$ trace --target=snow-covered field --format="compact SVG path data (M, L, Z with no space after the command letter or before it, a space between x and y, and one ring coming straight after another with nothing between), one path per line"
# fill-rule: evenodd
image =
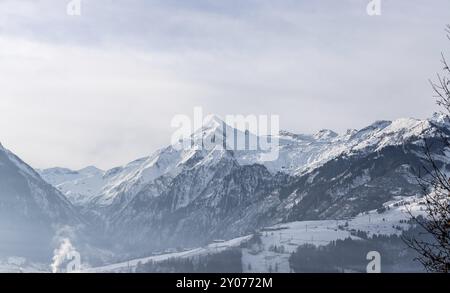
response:
M261 245L253 245L242 249L243 255L242 259L243 271L251 273L264 272L290 272L289 257L298 247L305 244L325 245L335 240L348 238L359 239L354 235L357 230L364 231L369 235L388 235L399 234L410 227L408 209L415 215L423 214L423 198L417 197L404 198L400 197L398 199L388 202L384 205L385 209L381 213L375 210L363 213L353 218L337 220L307 221L285 223L261 229L259 233L261 241ZM183 251L151 256L99 267L82 269L81 273L104 273L113 272L117 273L134 272L138 263L158 262L173 258L192 258L205 255L218 253L233 247L239 247L250 240L254 235L249 235L225 241L218 241L203 247ZM49 266L34 264L28 264L25 259L17 258L10 258L0 262L0 273L32 273L41 272L46 273L50 272Z
M308 221L287 223L264 229L261 234L262 245L256 247L243 250L243 260L242 258L244 272L266 272L270 271L277 272L290 272L288 260L291 254L301 245L306 244L325 245L334 240L340 239L344 239L351 236L350 232L337 229L340 221L325 220L327 221Z
M403 230L407 230L411 226L407 223L410 217L407 211L410 210L416 215L420 214L420 198L414 197L410 197L392 201L385 204L386 210L380 214L376 210L361 214L354 218L342 220L306 221L281 224L265 229L261 233L262 246L256 248L243 250L243 266L244 272L266 272L270 271L283 273L290 272L288 260L291 254L300 246L306 244L313 244L317 246L326 245L332 241L350 237L354 239L359 239L351 233L360 230L365 232L369 235L391 235L395 234L400 235Z
M0 273L48 273L50 272L50 268L49 266L34 264L15 264L12 262L8 262L8 260L4 261L0 261Z
M399 198L385 204L386 210L380 213L375 210L361 214L356 217L343 220L304 221L280 224L260 230L261 245L243 249L242 263L244 272L290 272L288 260L291 254L300 246L304 244L325 245L335 240L348 238L359 239L351 233L359 230L364 231L369 235L381 234L386 235L401 234L402 230L406 230L410 227L407 222L410 216L406 210L410 209L415 215L421 214L421 198L417 197ZM82 273L132 272L133 272L138 264L152 261L157 262L173 258L190 258L198 256L217 253L233 247L237 247L251 239L253 235L242 237L219 243L214 243L204 247L181 252L177 252L137 259L95 268L84 269Z
M160 255L137 259L132 260L125 262L109 265L101 267L93 268L82 270L82 273L97 273L120 272L133 272L139 263L146 263L151 261L158 262L173 258L189 258L204 255L217 253L233 247L239 247L243 243L249 240L252 236L247 236L243 237L237 238L227 241L218 243L214 243L202 248L198 248L182 252L171 253Z

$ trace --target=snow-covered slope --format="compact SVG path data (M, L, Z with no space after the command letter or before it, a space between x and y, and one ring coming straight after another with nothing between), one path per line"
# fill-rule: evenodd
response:
M195 147L191 149L180 149L180 144L173 145L159 150L150 156L139 159L124 166L114 168L105 172L94 167L76 171L59 168L50 169L39 171L42 177L60 190L76 205L83 205L90 203L100 206L108 206L116 202L126 205L144 186L163 176L173 178L195 159L205 153L201 146L206 141L210 144L222 145L225 140L236 132L243 133L230 127L215 115L203 127L192 134ZM262 164L272 173L281 172L296 176L309 172L331 160L340 156L376 152L388 146L400 145L411 140L420 141L420 136L431 135L435 127L448 126L448 120L443 116L437 115L428 120L406 119L400 119L392 121L378 121L361 130L349 130L345 133L338 134L330 130L322 130L313 135L293 134L282 130L278 136L279 144L279 158L274 161L265 161L261 160L262 151L250 151L240 150L232 152L234 157L240 165ZM219 152L209 152L209 160L203 160L202 163L212 163L222 154Z
M76 171L64 168L54 168L42 170L38 170L42 178L62 192L74 205L84 205L90 202L98 193L106 183L106 181L103 177L105 172L93 166Z
M357 217L357 226L369 230L378 227L377 233L390 233L393 224L364 226L363 220L375 221L377 215L367 211L378 209L387 202L417 195L420 191L411 170L421 165L423 137L437 140L436 133L439 129L449 134L450 124L447 116L437 115L427 120L401 119L393 121L379 121L361 130L350 130L341 135L329 130L323 130L311 135L293 134L282 130L278 136L280 156L274 161L261 160L265 152L258 150L232 150L223 148L235 133L254 138L252 134L240 132L227 125L217 117L213 117L191 135L193 143L192 148L182 148L180 142L157 151L152 155L106 171L91 167L76 171L60 168L41 170L39 174L0 144L0 237L11 240L15 231L22 231L18 238L20 243L26 243L30 231L49 240L58 225L76 225L82 222L78 210L90 224L90 238L101 245L114 242L114 251L138 255L143 253L177 247L200 247L215 239L230 239L244 237L263 227L276 227L281 223L291 223L288 228L297 232L311 224L318 236L323 234L326 239L348 235L342 231L333 231L332 222ZM450 165L443 147L435 144L431 151L442 163L444 173L450 171ZM72 204L79 207L76 211ZM285 235L276 235L282 239Z
M257 162L257 154L252 155L248 155L239 159L242 164L263 163L271 172L285 172L295 176L312 170L341 155L352 155L358 153L364 153L375 152L380 150L387 146L400 145L412 139L417 139L433 129L432 123L437 121L433 118L429 120L405 119L400 119L392 121L378 121L367 127L358 131L356 130L350 130L340 135L330 130L322 130L313 135L294 134L284 131L280 132L280 136L278 138L280 142L280 154L278 160L266 162Z
M242 247L242 268L245 273L265 273L276 267L278 273L288 273L292 271L289 265L289 257L300 246L306 244L312 244L316 246L324 246L335 240L348 238L359 239L355 232L360 231L364 232L370 237L374 235L399 235L411 228L409 211L417 216L422 214L423 198L414 196L404 198L400 197L384 204L384 211L371 210L347 219L289 222L259 229L258 233L261 243L257 245L244 245L255 236L251 234L226 241L213 243L205 246L178 252L172 252L141 258L104 266L84 269L82 273L121 273L134 272L139 264L150 262L158 263L170 259L194 259L203 255L219 253L228 249Z
M181 252L172 252L153 256L130 260L125 262L108 265L100 267L82 269L81 273L125 273L134 272L139 263L141 264L153 261L154 262L159 262L175 258L179 258L183 259L218 253L228 249L238 247L250 239L251 235L245 236L218 243L212 243L204 247L186 250Z
M52 248L50 244L58 228L67 225L75 226L84 223L70 202L56 189L41 178L37 172L10 151L1 146L0 148L0 255L16 255L28 257L49 257L44 253L51 253Z
M149 156L105 172L94 172L93 181L101 184L89 185L90 175L84 175L60 186L71 186L72 182L88 186L90 191L84 198L83 211L92 212L97 223L103 223L102 230L122 249L136 251L150 251L179 245L191 247L201 245L217 238L231 238L244 235L255 229L283 222L310 220L341 219L354 216L365 211L378 208L396 196L415 196L421 191L413 179L412 168L420 167L423 137L434 137L438 128L448 132L449 126L447 117L438 115L428 120L402 119L391 121L379 121L361 130L352 130L340 135L326 129L313 135L299 135L281 132L278 138L280 142L280 157L271 162L261 160L261 151L239 150L234 151L224 150L221 146L230 142L229 137L236 131L214 116L203 127L192 134L193 147L188 149L180 148L180 143L166 147ZM438 147L432 150L438 157L443 150ZM74 190L64 190L69 195Z

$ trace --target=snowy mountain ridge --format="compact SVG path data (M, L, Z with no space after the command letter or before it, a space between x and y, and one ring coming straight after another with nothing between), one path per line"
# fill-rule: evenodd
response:
M126 165L105 171L92 166L75 171L63 168L57 168L35 171L11 152L0 147L0 172L7 174L0 177L9 188L3 189L5 210L2 216L9 221L17 216L26 219L43 219L50 224L42 226L48 235L52 234L52 225L89 222L89 239L103 243L115 243L114 253L131 253L136 256L176 247L198 247L217 239L232 239L246 236L259 229L293 222L343 220L360 215L368 211L380 209L387 201L420 195L420 189L412 179L414 169L420 166L423 152L423 138L439 140L437 132L450 133L450 123L446 116L436 115L428 120L400 119L392 121L378 121L360 130L349 130L341 134L328 130L322 130L315 134L297 134L281 131L274 141L279 141L279 158L269 162L261 160L261 150L230 150L222 148L229 143L229 136L239 132L215 116L191 135L193 143L190 148L183 148L180 142L159 150L150 156L138 159ZM442 163L447 172L450 165L441 146L435 145L432 151ZM254 134L241 132L248 137Z
M196 163L205 163L220 155L219 151L202 149L202 142L207 141L218 145L223 143L229 135L239 131L232 128L215 115L203 127L192 134L194 145L193 149L183 149L178 145L172 145L157 151L150 156L139 159L123 166L104 171L91 167L90 171L83 170L75 171L59 168L46 169L39 171L42 177L61 191L76 205L93 204L99 206L109 206L121 195L125 194L130 198L139 192L142 187L163 176L173 178L191 163L201 156L206 158ZM295 176L307 173L341 155L352 155L360 153L376 152L388 146L399 145L409 140L418 138L432 134L435 125L448 127L448 118L442 115L435 115L431 119L421 120L409 118L398 119L393 121L378 121L360 130L349 130L345 133L338 134L330 130L322 130L313 135L293 134L282 130L278 136L279 144L279 158L274 161L261 161L261 151L234 151L233 155L240 165L262 164L273 174L280 172Z

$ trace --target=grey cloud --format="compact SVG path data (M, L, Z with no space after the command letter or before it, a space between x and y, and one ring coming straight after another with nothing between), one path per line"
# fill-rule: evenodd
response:
M18 1L2 0L0 4L0 114L0 141L37 167L59 165L77 168L94 164L106 168L146 155L169 142L171 133L170 120L175 113L191 114L194 106L203 106L206 111L221 114L280 114L282 128L297 132L314 132L322 128L331 128L340 131L350 128L361 128L375 120L403 117L427 117L436 109L427 80L440 70L439 55L449 44L445 37L444 27L448 20L449 2L442 0L431 3L421 1L383 0L383 15L370 18L365 12L366 1L353 0L343 1L136 1L84 0L81 17L65 16L65 1Z

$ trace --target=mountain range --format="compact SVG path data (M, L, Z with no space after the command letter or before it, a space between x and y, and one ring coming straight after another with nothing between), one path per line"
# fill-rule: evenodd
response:
M159 150L150 156L138 159L128 164L105 171L94 167L89 167L76 171L63 168L55 168L38 171L41 177L65 195L77 210L98 232L106 235L114 245L111 249L124 252L129 251L143 253L173 247L194 247L216 240L243 236L263 227L285 222L305 220L346 219L366 211L379 208L386 202L398 196L413 196L421 193L417 183L415 170L419 170L423 160L423 138L434 141L432 151L447 169L447 160L444 155L444 148L439 145L438 133L448 133L450 123L446 116L437 114L428 120L400 119L392 121L378 121L360 130L349 130L340 135L330 130L322 130L313 135L295 134L282 130L277 137L279 144L279 158L274 161L263 161L261 151L224 150L220 145L238 130L233 129L218 117L211 118L199 129L191 135L195 147L187 149L180 148L175 144ZM214 144L208 149L201 148L201 143L206 140Z
M68 231L92 251L110 251L115 255L138 256L171 248L186 248L197 247L219 240L226 240L249 235L265 227L297 221L340 220L349 219L366 212L382 208L388 202L422 194L415 177L424 160L424 138L429 143L430 149L440 168L448 173L447 151L439 136L450 134L450 122L447 116L435 114L431 119L400 119L392 121L378 121L360 130L349 130L340 135L328 129L311 135L295 134L282 130L277 137L279 156L275 161L265 161L261 150L228 150L220 146L234 133L238 132L217 117L212 118L190 136L195 144L190 148L181 148L176 144L165 147L146 157L138 159L128 164L104 171L92 166L77 171L64 168L35 170L10 151L0 146L0 256L22 256L49 259L62 232ZM213 144L208 148L201 147L205 140Z

